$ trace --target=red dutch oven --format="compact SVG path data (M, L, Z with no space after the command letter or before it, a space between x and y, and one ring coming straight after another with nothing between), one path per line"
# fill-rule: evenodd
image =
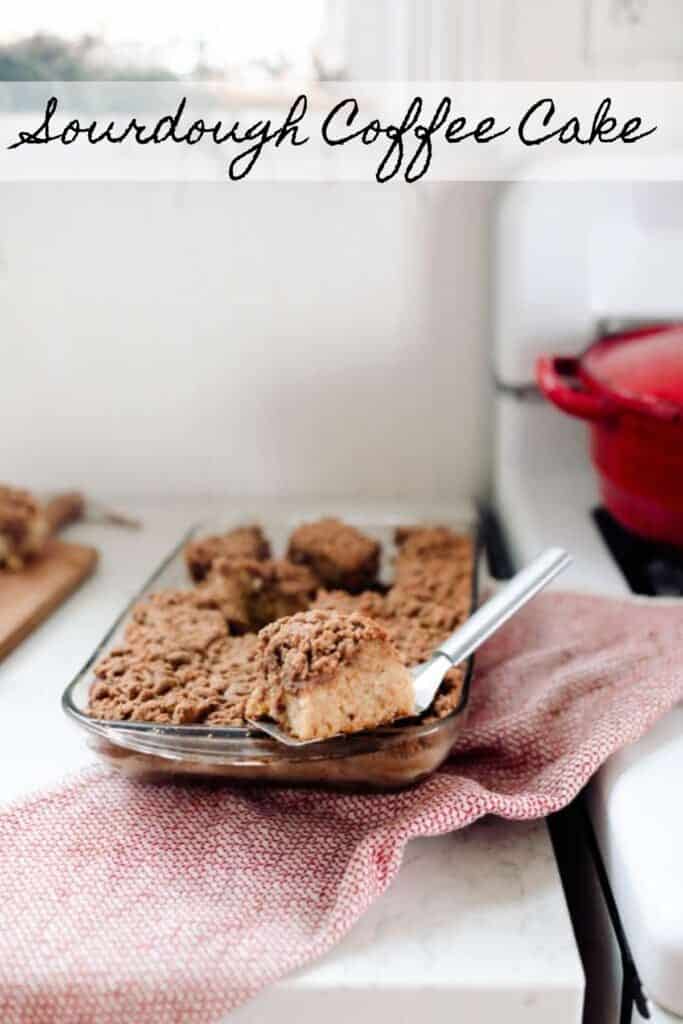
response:
M599 340L578 357L544 356L537 361L537 380L542 393L564 412L588 421L591 427L591 455L599 476L603 503L621 524L644 537L683 547L683 324L630 332Z

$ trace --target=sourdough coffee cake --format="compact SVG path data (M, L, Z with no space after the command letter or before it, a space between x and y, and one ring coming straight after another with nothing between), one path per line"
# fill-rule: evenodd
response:
M0 485L0 568L12 571L20 570L28 560L42 550L49 532L48 522L42 504L27 491L10 487L5 485Z
M308 566L295 564L285 559L259 561L245 558L231 559L222 557L214 562L206 579L197 586L196 595L200 606L220 610L233 633L242 633L258 630L269 623L308 608L320 585Z
M302 524L293 532L289 543L288 556L293 562L308 565L323 585L341 588L353 593L367 588L375 582L379 564L380 544L354 527L334 518L327 518L315 522Z
M191 541L185 548L185 557L189 572L193 579L198 582L204 579L209 573L215 561L219 559L246 559L263 560L270 557L270 545L258 524L235 528L224 535L209 536Z
M372 729L413 713L414 702L411 676L392 647L386 632L378 623L357 613L348 614L318 609L273 622L260 633L263 679L249 697L246 707L248 718L273 718L288 735L304 740L322 740L338 734Z
M471 540L443 526L404 526L396 532L397 552L393 585L382 590L376 584L380 550L378 542L338 520L327 519L301 525L290 536L287 559L270 558L270 543L256 524L189 543L184 554L193 585L152 595L135 605L120 645L98 663L90 693L89 715L106 720L129 720L181 725L245 726L247 718L271 717L295 736L307 740L372 728L412 713L412 686L408 669L425 659L469 615L474 556ZM442 718L460 706L465 670L456 666L447 676L428 715Z

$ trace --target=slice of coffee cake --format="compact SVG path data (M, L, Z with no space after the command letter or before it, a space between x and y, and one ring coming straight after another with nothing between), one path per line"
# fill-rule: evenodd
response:
M293 737L305 740L322 740L339 734L371 729L413 714L414 704L412 679L389 642L386 631L378 624L356 613L349 615L333 611L313 610L271 624L260 632L264 684L256 688L247 701L246 713L249 718L271 718Z

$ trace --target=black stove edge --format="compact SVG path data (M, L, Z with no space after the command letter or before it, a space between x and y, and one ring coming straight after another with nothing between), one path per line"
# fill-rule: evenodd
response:
M604 984L604 974L598 963L590 957L590 947L594 943L593 920L586 921L582 909L582 902L591 890L586 874L586 868L581 869L581 850L586 851L588 870L592 871L603 899L604 910L618 948L621 972L620 987L619 1024L632 1024L634 1006L642 1018L650 1019L650 1008L619 913L588 809L584 790L564 809L548 817L547 823L571 921L586 980L586 995L583 1019L603 1020L600 994L597 990Z
M650 1019L650 1009L625 932L590 817L586 807L583 790L566 809L548 817L547 822L579 953L585 970L586 965L578 938L575 901L569 898L569 875L561 847L566 836L583 836L599 883L606 909L619 950L623 972L619 1024L631 1024L634 1005L642 1019ZM479 506L480 530L486 549L490 573L497 579L505 579L513 575L515 568L499 517L491 506L483 504Z
M508 543L505 537L499 518L492 507L484 503L480 503L478 507L478 513L480 536L486 552L489 571L495 579L508 579L514 574L515 568L511 558Z
M641 1017L651 1019L649 1002L643 987L617 907L594 829L586 804L584 792L577 799L578 808L580 813L585 836L596 870L605 899L607 908L619 947L624 974L622 992L622 1011L620 1024L628 1024L631 1019L631 1013L624 1017L624 1003L629 1001L629 1008L635 1005Z

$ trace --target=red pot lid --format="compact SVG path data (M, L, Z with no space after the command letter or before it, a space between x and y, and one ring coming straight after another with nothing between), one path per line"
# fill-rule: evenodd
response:
M593 385L626 399L632 399L655 406L661 403L683 409L683 324L669 327L649 329L604 339L589 348L581 360L581 372Z

